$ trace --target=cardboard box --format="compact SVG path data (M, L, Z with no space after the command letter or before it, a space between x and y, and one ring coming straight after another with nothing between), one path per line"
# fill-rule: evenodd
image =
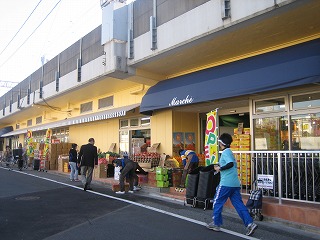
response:
M51 163L49 160L49 170L58 170L57 163L55 162Z
M139 184L144 183L148 183L148 176L146 175L141 174L137 174L138 178L138 182Z
M120 184L118 183L116 184L112 184L112 191L116 192L119 191L120 191ZM129 190L129 184L125 183L125 192L128 192Z
M157 187L157 181L154 179L148 179L148 185L151 187Z
M97 178L107 178L107 164L99 164L98 166L94 168L94 177Z
M245 134L249 135L250 133L250 128L244 128L243 130L243 134Z
M67 172L66 173L71 171L69 168L69 163L68 162L64 162L63 165L63 172Z
M69 161L69 156L61 155L60 155L58 159L58 171L63 172L64 170L65 163L68 163Z
M156 180L156 172L148 172L148 182L153 181L151 180Z

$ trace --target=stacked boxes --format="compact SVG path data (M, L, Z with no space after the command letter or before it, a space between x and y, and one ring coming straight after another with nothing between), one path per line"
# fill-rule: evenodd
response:
M156 187L157 186L156 173L157 172L148 172L148 185L152 187Z
M237 161L238 171L238 175L240 179L242 185L250 185L251 183L251 159L250 154L246 153L236 153L235 157ZM230 148L234 151L251 151L251 147L250 128L244 128L242 133L238 133L238 129L234 129L233 143L232 144Z
M71 149L72 143L54 143L49 145L49 155L48 153L49 169L51 170L55 170L62 171L62 166L59 167L58 158L59 160L60 155L69 157L69 150Z
M168 169L160 167L157 167L156 170L156 175L157 187L169 187L168 174Z
M65 167L65 164L68 164L69 160L69 156L67 155L60 155L58 158L58 171L61 172L66 172L64 171Z
M94 178L107 178L107 164L99 164L98 166L94 168Z
M63 172L67 172L66 173L71 171L69 168L69 163L68 162L64 162L63 165Z

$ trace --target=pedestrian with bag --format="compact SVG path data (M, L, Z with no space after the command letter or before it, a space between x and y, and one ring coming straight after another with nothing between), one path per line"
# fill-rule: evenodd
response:
M77 154L78 156L77 149L78 144L73 143L72 146L72 147L69 151L69 165L71 170L70 175L70 180L73 181L79 181L78 176L78 166L77 161L78 163L78 159Z
M120 167L121 169L120 175L119 177L120 191L117 191L116 194L124 194L125 192L125 178L126 180L126 177L129 182L129 193L133 193L134 187L134 182L136 175L135 171L136 169L136 163L129 159L127 155L124 155L123 158L113 160L113 163L114 167Z
M218 140L220 149L222 153L219 159L219 164L214 166L215 171L220 173L220 182L217 188L213 201L213 220L211 223L207 224L207 228L216 231L220 231L220 227L223 223L222 218L222 213L223 207L226 201L230 198L232 204L236 210L238 214L242 220L246 228L246 235L250 237L258 227L253 221L252 217L251 217L247 208L243 203L240 191L240 182L238 177L237 168L237 163L234 157L233 153L230 149L230 146L233 140L231 135L227 133L223 133Z
M90 138L88 141L88 144L82 145L79 152L78 159L78 167L82 166L81 167L81 171L82 181L84 187L84 191L88 190L92 190L91 185L92 178L95 165L98 165L98 159L97 148L98 147L94 146L95 142L94 138Z

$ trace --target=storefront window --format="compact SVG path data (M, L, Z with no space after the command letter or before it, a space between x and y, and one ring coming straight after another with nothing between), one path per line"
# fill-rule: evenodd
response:
M285 99L283 98L277 98L273 99L261 100L255 102L255 113L262 113L280 111L284 111L285 109Z
M304 109L308 108L319 107L320 105L320 94L319 92L317 93L313 93L302 95L296 96L292 96L292 109Z
M150 117L143 117L145 118L141 118L141 126L145 126L150 125Z
M127 120L120 120L120 128L125 128L129 126L129 121Z
M291 117L292 127L293 128L292 133L292 150L319 150L320 148L320 113L316 113L318 114L313 114L295 115Z
M255 146L255 150L284 150L288 149L288 122L287 118L282 116L283 117L260 118L254 120L254 132Z
M120 153L125 152L129 152L129 131L120 131L120 138L119 147Z
M135 119L130 119L130 127L135 127L139 126L139 119L137 118Z

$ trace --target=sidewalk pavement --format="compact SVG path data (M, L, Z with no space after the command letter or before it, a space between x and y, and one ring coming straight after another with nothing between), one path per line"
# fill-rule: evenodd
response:
M152 187L143 183L139 185L143 188L138 192L143 195L162 200L176 202L180 204L185 204L185 189L183 190L180 188L171 187L169 188L162 188ZM283 219L266 216L264 214L263 223L271 222L269 223L281 224L285 226L304 231L315 233L320 235L320 228L314 227L315 226L304 225L300 223L293 222L287 221ZM118 184L119 182L118 180L114 180L114 178L93 178L92 183L111 189L113 184ZM237 213L230 203L225 206L223 212L232 217L238 218ZM48 173L51 174L69 177L69 173L57 171L58 170L49 170ZM79 179L81 179L81 175L79 175Z

